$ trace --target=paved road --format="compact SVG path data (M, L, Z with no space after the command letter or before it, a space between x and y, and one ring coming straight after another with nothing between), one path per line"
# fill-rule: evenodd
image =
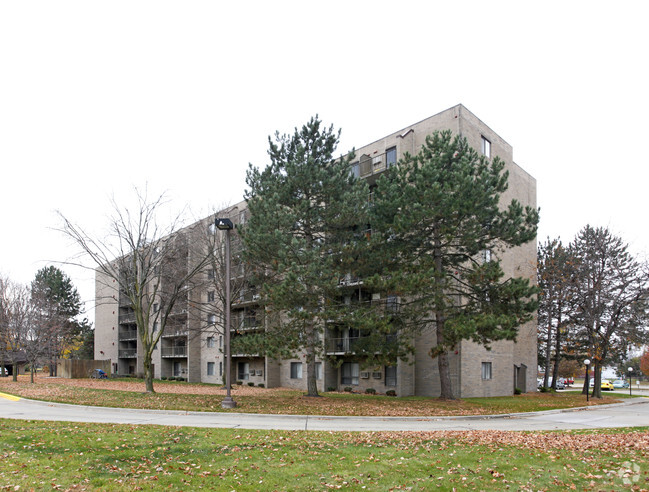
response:
M603 428L649 426L649 398L634 399L621 404L607 405L567 411L552 411L502 416L479 417L336 417L193 412L121 409L60 404L23 399L9 399L0 395L0 417L18 419L132 424L255 429L342 431L421 431L444 430L513 430L520 431Z

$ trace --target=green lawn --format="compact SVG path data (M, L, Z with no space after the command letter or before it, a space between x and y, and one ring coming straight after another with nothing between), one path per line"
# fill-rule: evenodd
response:
M22 421L0 419L2 446L0 453L0 490L78 489L83 490L146 489L194 490L200 488L215 490L325 490L342 488L348 490L428 490L432 489L519 490L628 490L632 484L644 490L649 486L649 430L543 433L483 432L380 433L344 433L256 431Z

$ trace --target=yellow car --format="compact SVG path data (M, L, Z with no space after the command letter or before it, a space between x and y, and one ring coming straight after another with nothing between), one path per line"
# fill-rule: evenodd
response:
M610 381L603 380L601 383L601 390L607 390L612 391L614 390L614 386L613 385Z

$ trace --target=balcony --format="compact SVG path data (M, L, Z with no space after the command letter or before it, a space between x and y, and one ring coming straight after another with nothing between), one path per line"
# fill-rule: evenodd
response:
M241 292L233 299L232 304L238 306L242 306L250 304L259 302L260 296L256 289L250 289Z
M188 331L187 327L183 325L184 326L167 326L164 331L162 335L163 338L170 337L180 337L188 335Z
M138 335L137 334L137 330L120 330L118 336L118 340L122 341L125 340L136 340Z
M121 358L137 358L137 349L125 349L121 350L118 350L118 357Z
M187 346L173 346L171 347L163 347L161 350L161 357L166 358L187 357Z
M325 350L327 354L348 354L355 353L355 347L362 339L367 337L357 337L350 337L330 338L326 338L325 343Z
M135 324L136 320L135 313L131 312L130 313L124 314L120 314L118 317L118 323L121 324Z

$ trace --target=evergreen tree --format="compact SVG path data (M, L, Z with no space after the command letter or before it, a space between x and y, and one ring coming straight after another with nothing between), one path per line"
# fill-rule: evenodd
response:
M552 386L556 391L556 382L558 378L560 362L569 342L569 331L572 314L570 299L572 290L571 265L571 259L568 249L564 247L559 239L548 239L538 249L537 275L540 292L538 314L539 362L544 368L545 375L543 385L547 388L552 364Z
M330 308L337 303L339 278L345 274L344 258L357 226L365 221L364 212L367 201L367 186L350 174L350 156L334 160L334 153L339 141L340 131L335 132L333 126L325 129L317 116L290 135L276 133L275 139L269 138L270 165L262 171L250 165L247 175L247 199L250 217L241 234L247 263L256 265L261 296L265 303L267 318L272 319L263 335L239 337L232 343L251 344L255 353L285 357L303 350L305 354L308 395L318 395L316 380L316 357L322 354L321 334L330 315Z
M454 399L447 354L463 340L470 340L488 347L491 342L504 339L515 340L519 324L531 319L536 307L535 288L529 285L529 279L505 277L497 255L501 249L526 243L535 238L539 212L528 207L524 208L515 200L502 208L498 200L507 187L508 173L504 171L504 163L497 157L490 161L470 147L465 138L452 136L450 130L429 135L417 156L406 154L397 167L392 167L379 181L375 192L371 218L372 229L371 246L376 263L382 267L367 282L398 293L405 301L400 310L402 328L415 332L429 326L435 327L435 345L429 354L438 361L442 399Z
M594 376L593 396L601 399L601 370L606 364L626 359L630 346L639 346L649 341L649 335L645 327L648 316L649 276L646 266L638 263L628 251L628 247L620 238L613 235L605 228L593 228L588 224L577 236L570 246L574 260L573 273L574 294L572 300L575 312L574 319L581 336L582 353L592 361Z
M75 347L73 335L79 329L76 317L81 313L81 302L80 297L70 278L60 268L49 266L41 269L37 272L31 286L31 295L38 317L37 321L41 338L38 343L49 363L50 374L56 375L56 359L71 352Z

